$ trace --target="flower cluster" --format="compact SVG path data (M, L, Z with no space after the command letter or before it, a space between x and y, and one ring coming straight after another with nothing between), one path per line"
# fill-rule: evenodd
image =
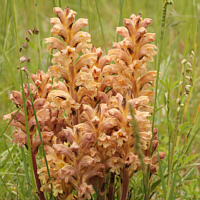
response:
M33 111L34 106L39 124L50 173L51 181L49 180L47 168L44 159L42 166L38 171L39 177L42 183L41 191L50 192L52 183L53 195L58 199L90 199L95 187L103 200L107 197L106 178L110 172L114 178L116 174L121 177L122 193L122 199L127 199L128 183L133 174L142 168L141 159L136 148L136 139L132 121L136 120L140 140L138 144L145 166L149 166L151 174L157 172L158 154L153 154L158 144L156 128L152 134L152 124L148 118L153 110L150 104L153 100L153 90L156 72L152 71L147 72L146 65L148 61L153 61L153 57L156 53L156 46L148 43L155 41L155 34L146 32L146 28L152 21L147 18L142 20L141 15L131 15L130 19L124 19L125 27L118 27L116 32L124 38L120 43L113 43L113 47L106 56L102 56L103 52L100 48L96 48L90 43L90 34L79 30L88 24L88 19L78 19L75 23L75 12L67 7L63 10L57 7L53 9L59 18L51 18L52 29L51 33L55 36L60 36L62 40L57 37L46 38L45 42L50 44L47 48L51 51L55 49L51 66L46 74L39 71L31 77L35 85L30 85L35 105L31 104L27 83L23 86L26 97L26 107L28 115L28 124L31 141L32 152L36 155L41 142L39 137L36 133L36 123ZM19 110L10 124L17 127L13 134L13 141L20 147L27 144L27 135L25 125L24 107ZM11 96L18 109L23 103L21 93L14 91ZM10 120L17 111L3 117ZM159 152L160 159L164 158L166 152ZM76 195L71 193L76 189ZM133 109L134 119L131 111ZM111 188L113 182L110 180Z

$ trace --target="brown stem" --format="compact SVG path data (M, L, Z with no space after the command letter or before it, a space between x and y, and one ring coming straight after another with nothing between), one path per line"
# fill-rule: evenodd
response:
M127 198L129 186L129 181L128 170L124 168L123 167L122 176L122 182L123 180L122 185L122 193L121 200L126 200Z
M99 194L100 195L102 200L106 200L106 182L105 177L103 177L99 179L99 192L98 190Z
M114 194L113 190L115 178L115 174L113 173L111 173L110 176L110 180L108 194L108 200L113 200L114 198Z
M32 152L32 159L34 174L36 183L38 192L38 195L40 200L45 200L45 198L44 193L40 190L41 186L41 183L39 179L39 175L37 173L37 165L35 156Z

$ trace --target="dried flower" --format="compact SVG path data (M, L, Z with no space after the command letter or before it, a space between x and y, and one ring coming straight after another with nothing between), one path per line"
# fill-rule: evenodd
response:
M23 43L23 46L26 50L28 48L28 44L27 43Z
M30 41L28 37L26 37L26 41L29 42Z
M33 34L38 35L39 34L39 30L38 30L34 28L32 32Z

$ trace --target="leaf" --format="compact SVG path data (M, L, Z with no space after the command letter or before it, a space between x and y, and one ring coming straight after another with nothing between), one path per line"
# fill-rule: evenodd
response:
M175 81L172 85L171 87L171 91L179 86L180 86L180 82L179 81Z
M161 182L163 191L164 199L166 200L166 190L164 176L162 167L160 157L158 152L159 166L159 167Z
M103 200L102 199L98 192L96 188L92 185L94 190L95 190L95 194L96 193L99 200Z
M192 125L188 122L184 122L182 125L178 126L179 132L178 131L178 136L182 135L184 133L192 128Z
M191 155L186 158L185 163L188 163L194 159L198 156L200 155L196 154L195 155Z
M167 89L167 87L164 81L160 79L161 80L159 80L162 85Z

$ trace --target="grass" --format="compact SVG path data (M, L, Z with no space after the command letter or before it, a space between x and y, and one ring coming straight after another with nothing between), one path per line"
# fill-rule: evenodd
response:
M20 53L19 48L25 41L26 36L30 38L28 56L32 59L28 66L29 74L34 73L39 69L46 71L50 64L49 53L43 39L50 36L50 32L51 26L48 19L53 16L53 6L69 7L77 12L78 17L89 18L89 25L84 29L90 32L92 39L92 43L97 47L102 47L105 52L112 47L112 42L119 41L121 38L115 33L116 27L123 24L123 18L129 18L132 13L136 14L141 13L143 18L152 18L152 25L148 28L148 32L156 32L157 37L155 43L158 47L158 54L153 64L148 64L147 69L156 69L161 72L161 77L156 83L156 89L155 111L152 118L154 126L158 128L159 138L159 147L158 151L166 151L166 156L164 160L159 161L160 169L154 177L149 189L151 199L200 199L200 180L199 176L200 168L199 155L200 149L199 145L200 113L199 115L200 95L199 50L200 36L199 32L200 4L197 0L191 1L186 1L174 0L174 5L167 5L165 15L163 15L163 9L164 1L157 0L153 1L119 0L120 1L109 0L91 1L71 0L65 1L57 0L45 2L41 1L6 0L1 3L0 26L0 128L0 172L1 176L0 183L0 199L37 199L36 192L36 188L32 175L30 155L25 148L19 149L12 142L12 129L9 125L4 134L2 133L7 124L2 119L4 114L10 113L15 109L13 104L9 99L12 90L18 90L26 76L18 70ZM130 188L130 199L144 199L144 193L142 185L143 176L141 171L131 179ZM192 86L187 97L183 93L186 85L191 84L190 80L185 79L187 75L192 77ZM34 37L28 34L28 29L37 28L41 33ZM182 59L186 59L191 64L185 63L181 64ZM188 73L185 69L189 67L193 70ZM177 103L177 98L182 101ZM194 55L190 52L193 51Z

